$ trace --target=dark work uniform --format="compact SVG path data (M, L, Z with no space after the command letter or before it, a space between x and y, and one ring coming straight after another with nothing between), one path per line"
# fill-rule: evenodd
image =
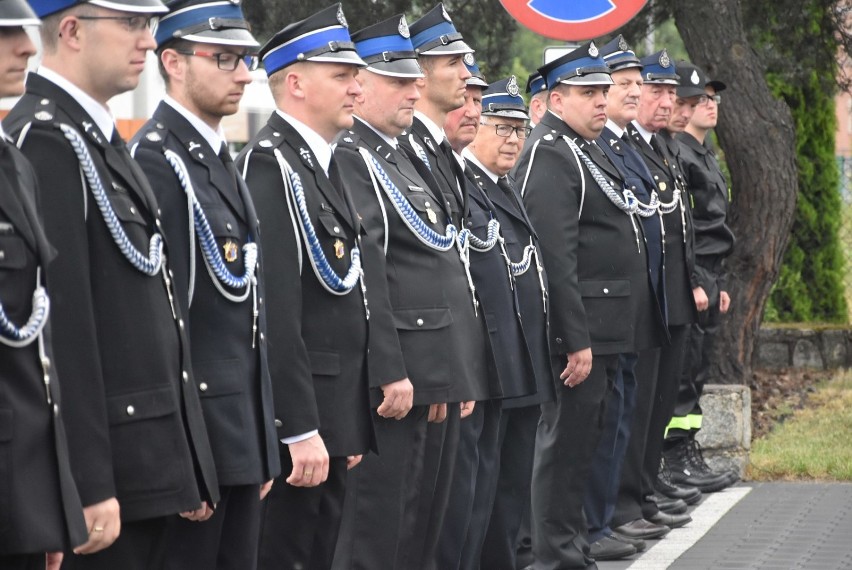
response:
M652 309L650 285L640 223L635 222L612 203L563 139L563 134L573 140L617 190L623 187L623 176L596 145L580 138L562 119L548 111L528 139L514 173L530 217L538 234L550 283L550 336L552 376L557 392L556 402L542 405L542 418L538 428L532 488L532 525L534 569L584 567L591 565L583 508L583 500L592 458L600 437L606 398L617 370L619 353L639 351L655 342L656 321ZM591 347L593 358L591 374L575 388L567 388L558 377L567 364L567 355Z
M631 122L626 129L628 141L641 156L653 179L654 189L663 204L671 203L676 185L682 189L682 204L663 216L664 236L666 307L670 344L660 350L658 365L654 367L650 355L638 363L644 375L653 373L656 367L656 381L643 453L640 440L631 441L627 462L622 475L618 504L612 522L615 527L640 518L649 518L658 512L656 504L645 498L653 493L653 483L656 478L662 453L663 433L673 410L689 327L696 319L691 279L694 256L692 226L687 196L676 160L670 153L663 134L654 135L650 143L646 142L639 130Z
M217 469L221 499L212 518L202 524L175 517L169 522L167 568L198 569L249 567L255 565L260 513L259 486L279 474L278 446L274 424L272 390L268 371L263 280L257 273L257 291L252 284L238 289L219 282L209 269L203 251L203 233L189 224L187 193L164 153L169 150L178 156L213 237L212 247L229 273L238 278L245 274L243 244L259 241L259 230L253 204L228 155L220 155L178 109L163 101L131 142L131 150L150 180L163 213L162 227L171 245L171 265L180 306L188 318L194 372ZM255 303L259 315L254 320Z
M277 111L237 158L260 218L266 280L269 354L279 438L295 437L318 429L331 459L328 480L315 488L296 487L285 483L293 468L288 447L280 443L282 472L267 499L262 520L259 568L330 568L335 550L345 494L346 456L367 453L374 439L368 400L367 369L368 320L360 282L343 295L328 292L311 260L325 259L334 274L342 278L351 270L351 253L358 244L361 228L358 216L336 172L333 159L327 176L309 144ZM306 212L315 233L319 250L312 253L303 236L304 227L289 187L285 183L277 154L294 172L304 194Z
M10 570L44 568L44 553L62 551L84 543L88 537L79 496L72 475L63 420L64 404L61 400L48 320L41 332L22 343L0 331L0 567ZM38 269L43 273L55 256L55 251L48 242L35 208L36 178L33 169L16 147L0 134L0 306L6 318L16 327L24 327L33 311L33 293L39 281ZM45 374L50 380L45 386Z
M520 337L505 339L514 341L515 345L507 344L503 354L495 352L500 370L501 385L504 393L498 435L499 454L498 477L478 566L492 570L515 570L516 544L523 513L528 510L536 429L540 415L540 403L554 400L554 386L551 375L549 347L547 339L547 302L546 298L547 276L543 266L537 267L541 257L531 259L526 271L512 277L513 293L510 308L519 315L522 328ZM507 255L512 262L519 263L523 260L525 248L531 244L539 251L537 237L518 193L506 175L495 182L490 174L468 154L468 170L482 193L490 202L492 212L500 224ZM531 392L527 384L532 381L535 385ZM467 567L476 568L476 564L468 561Z
M679 156L684 178L689 189L695 238L695 266L693 272L693 283L703 288L709 299L709 309L698 314L698 322L691 327L687 357L672 421L669 425L668 436L684 435L688 431L693 437L700 427L701 413L699 401L708 378L712 358L720 324L719 295L725 288L726 273L723 260L733 251L735 239L727 221L730 196L726 180L713 151L699 142L689 132L682 132L676 139L680 152Z
M95 198L95 190L81 179L81 162L59 127L67 124L80 135L93 163L95 178L101 182L108 208L116 217L118 226L135 249L147 256L151 236L159 231L159 208L145 175L131 158L117 133L108 141L90 116L68 92L42 76L30 73L25 94L4 122L9 132L24 136L21 149L32 163L40 165L38 201L48 238L59 253L48 269L47 280L51 293L54 348L57 366L61 370L71 466L84 507L116 496L120 504L122 523L121 536L109 549L81 557L66 553L63 568L147 568L160 555L167 516L198 508L203 500L218 501L215 469L190 361L187 338L167 266L151 277L132 265L111 234Z
M368 298L377 312L371 319L370 366L371 387L408 377L414 386L414 407L403 421L375 417L379 456L368 456L352 474L354 494L347 500L344 530L335 561L335 568L427 568L432 566L450 492L459 425L458 403L448 409L448 421L426 425L429 404L459 401L465 387L484 379L488 356L480 317L476 316L464 269L454 244L444 251L426 245L404 222L378 179L375 185L359 149L366 149L399 192L403 201L425 225L443 236L451 213L426 166L399 147L395 148L359 118L352 129L339 137L335 155L365 228L364 249L369 260L379 259L377 267L367 266ZM441 447L446 423L453 425L455 442L451 447ZM436 426L434 441L427 439L430 426ZM381 400L381 393L375 391L374 408Z

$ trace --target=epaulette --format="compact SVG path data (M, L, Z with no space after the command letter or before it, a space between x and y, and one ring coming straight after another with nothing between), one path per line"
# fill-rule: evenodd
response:
M346 146L357 147L360 140L360 138L357 134L352 131L344 130L337 136L336 143L339 145Z
M164 124L160 122L156 122L149 125L139 139L139 144L146 146L153 146L157 148L162 148L164 142L168 136L168 132Z
M265 135L256 142L254 144L252 148L258 152L264 152L270 154L272 154L274 148L277 148L283 141L281 133L277 131L273 131L270 129L266 128L261 131L261 135Z
M542 145L546 145L553 146L557 141L562 138L554 131L552 131L542 136L540 140Z
M34 109L33 117L34 119L33 123L40 125L52 124L56 116L56 103L51 99L43 98L39 100Z

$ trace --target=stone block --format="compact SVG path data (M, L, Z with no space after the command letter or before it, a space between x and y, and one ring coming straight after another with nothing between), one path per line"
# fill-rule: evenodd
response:
M761 342L758 344L756 353L757 357L756 367L761 368L784 368L790 366L790 350L787 343L783 342L783 337L781 342L765 340L761 338Z
M729 385L707 384L701 399L701 406L703 413L702 428L698 434L698 440L704 450L705 459L714 468L734 469L742 475L748 462L748 454L751 442L751 395L748 387L741 385Z
M848 333L843 330L827 330L822 333L823 358L826 368L840 368L847 365L848 346L847 341Z
M803 339L797 340L794 346L792 358L792 364L794 368L803 368L824 369L824 363L818 345L813 341L817 339Z

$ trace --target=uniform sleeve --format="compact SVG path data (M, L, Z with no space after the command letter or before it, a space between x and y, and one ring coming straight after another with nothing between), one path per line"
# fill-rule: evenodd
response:
M375 388L408 377L394 320L387 281L387 265L384 251L385 223L367 166L358 152L350 147L338 146L334 156L342 172L347 172L344 182L354 203L365 232L361 242L362 260L367 290L367 300L370 311L368 356L369 386Z
M33 165L37 165L38 190L37 201L48 238L57 251L57 256L49 266L46 273L48 289L51 299L51 319L54 353L62 378L64 416L72 470L84 507L116 496L104 385L93 305L93 280L98 279L91 270L86 216L100 216L93 199L83 184L76 156L67 142L58 132L34 128L29 131L21 150Z
M539 144L535 150L534 163L521 163L515 176L516 180L527 182L522 190L525 207L538 236L549 281L550 303L550 343L552 354L573 353L591 346L585 311L580 292L578 274L579 220L583 172L579 171L573 158L568 158L554 146L549 144Z
M240 161L241 172L244 160L248 161L245 178L260 221L261 258L258 262L263 269L268 347L268 363L272 384L276 419L279 439L301 435L320 428L319 416L308 353L301 334L302 312L302 301L299 253L302 245L295 235L279 166L275 158L265 153L251 152ZM302 270L310 270L306 259Z

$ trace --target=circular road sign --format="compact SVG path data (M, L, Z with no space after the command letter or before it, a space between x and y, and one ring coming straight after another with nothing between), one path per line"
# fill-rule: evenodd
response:
M595 38L610 33L625 24L641 10L648 0L500 0L505 9L524 26L537 33L554 39L580 41Z

